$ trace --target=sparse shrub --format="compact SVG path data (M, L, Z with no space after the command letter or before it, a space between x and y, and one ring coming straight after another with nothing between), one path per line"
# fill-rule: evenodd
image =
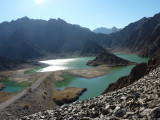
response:
M32 88L28 88L28 91L31 92L32 92Z
M47 95L47 91L44 91L44 94Z
M43 81L47 86L48 83L48 77L44 79Z
M43 93L42 96L45 100L46 98L46 94Z
M29 83L28 86L32 86L32 83Z
M24 109L29 109L30 105L29 104L25 104L24 107Z

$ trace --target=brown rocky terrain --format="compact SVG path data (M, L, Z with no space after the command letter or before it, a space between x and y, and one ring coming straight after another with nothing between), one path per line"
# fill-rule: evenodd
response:
M129 85L133 83L141 78L147 74L152 70L156 68L156 67L160 65L160 55L159 57L155 57L150 59L148 62L149 63L142 63L135 66L131 71L130 75L119 78L115 83L110 84L106 90L105 90L103 94L106 93L114 91L120 89Z
M62 105L66 103L69 104L67 103L71 103L77 100L81 94L87 90L86 88L81 88L71 87L67 87L69 88L65 88L64 90L53 90L52 98L56 103L58 105Z
M134 63L123 59L116 56L107 52L106 50L105 52L103 52L97 56L94 60L91 60L87 62L87 65L92 66L106 65L109 66L122 66L134 64Z

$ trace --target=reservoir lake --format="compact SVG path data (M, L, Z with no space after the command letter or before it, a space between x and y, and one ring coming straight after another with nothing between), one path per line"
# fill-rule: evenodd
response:
M56 85L56 89L62 90L66 88L67 87L74 87L87 88L87 91L82 94L79 98L78 100L84 100L86 99L95 97L101 94L108 86L110 84L117 81L118 79L119 78L126 75L130 75L129 74L134 65L129 66L113 67L112 67L108 70L106 75L99 77L91 79L87 79L85 78L67 75L62 76L66 79L64 81L56 82L55 87ZM40 61L41 63L45 63L49 65L49 66L38 71L39 72L44 72L61 70L76 69L84 69L91 68L91 66L87 66L86 63L90 60L92 60L96 57L78 57L76 58L58 59L52 60ZM150 59L146 58L141 58L134 54L129 54L113 53L117 56L130 61L138 63L146 62Z
M68 75L64 75L65 81L56 82L55 87L56 85L56 89L62 90L66 88L67 87L76 87L87 88L87 91L82 94L79 98L78 100L82 100L95 97L101 94L108 86L110 84L117 81L120 77L124 76L129 74L134 65L130 66L112 67L107 71L106 72L107 74L103 76L91 79L87 79L85 78L72 76ZM41 67L41 66L31 70L27 73L42 72L46 72L62 70L75 69L87 69L92 67L85 64L90 60L92 60L96 57L75 57L77 58L72 58L58 59L41 61L39 62L49 64L45 66L47 67ZM0 81L3 83L5 83L6 87L2 90L0 91L6 91L12 93L17 92L21 90L25 87L26 87L28 83L25 82L21 83L20 83L13 81L5 80ZM116 56L123 58L130 61L138 63L146 62L150 59L146 58L141 58L134 54L127 54L115 53Z

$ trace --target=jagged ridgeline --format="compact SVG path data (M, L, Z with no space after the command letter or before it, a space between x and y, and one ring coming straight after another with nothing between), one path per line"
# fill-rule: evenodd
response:
M115 27L109 28L101 27L99 28L95 28L97 29L93 30L93 32L98 33L99 33L109 34L114 33L119 31L122 30Z
M23 18L9 22L4 22L0 24L0 56L2 56L13 59L16 58L30 59L39 57L50 54L62 54L91 55L95 55L105 50L97 43L102 43L107 45L111 44L106 39L106 35L100 34L96 34L92 32L88 29L81 27L77 25L68 24L68 23L61 19L51 19L47 21L43 20L35 20L25 17Z
M147 18L145 17L141 19L138 21L131 23L118 32L107 35L107 36L106 40L111 42L110 43L109 46L114 49L118 47L118 48L122 49L126 48L130 50L130 51L138 54L143 57L154 57L158 55L159 55L160 51L160 13L159 13L151 17ZM104 47L106 44L103 45ZM100 42L101 46L102 44Z
M159 55L160 49L159 25L160 21L160 13L152 17L148 18L143 18L136 22L130 24L118 32L110 34L100 34L102 33L97 34L93 32L86 28L81 27L77 25L73 25L68 23L61 19L51 19L47 21L43 20L38 20L30 19L26 17L14 21L8 22L4 22L0 24L0 56L11 58L15 58L30 59L39 57L51 54L62 55L68 54L71 55L75 54L76 55L96 55L104 51L104 47L107 48L115 48L119 47L121 49L127 48L134 52L138 53L140 56L147 57L151 57Z

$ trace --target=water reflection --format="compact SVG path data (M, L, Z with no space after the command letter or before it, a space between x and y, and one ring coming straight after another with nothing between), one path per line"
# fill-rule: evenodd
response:
M87 66L86 63L90 60L94 59L96 57L78 57L76 58L60 59L51 60L39 61L42 63L48 64L49 66L45 68L39 70L38 72L47 72L54 71L73 69L84 69L91 68L91 66Z
M40 70L39 72L46 72L53 71L64 70L69 69L67 65L72 62L76 60L74 59L56 59L54 60L40 61L42 63L49 64L50 66Z

